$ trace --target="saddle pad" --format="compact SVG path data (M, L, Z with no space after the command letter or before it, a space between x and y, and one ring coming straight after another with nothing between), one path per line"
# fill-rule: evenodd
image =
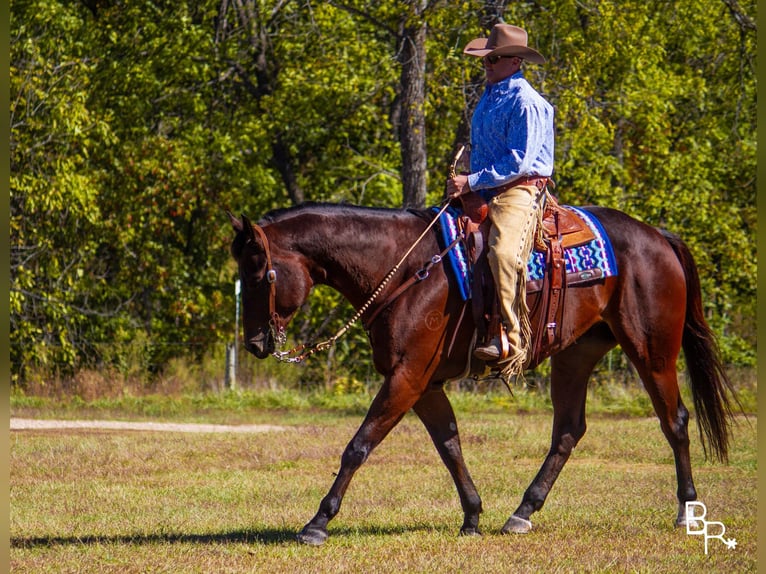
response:
M467 258L464 242L460 240L448 253L447 257L448 265L457 281L459 291L463 301L470 300L471 294L472 270ZM441 249L444 249L456 239L458 235L457 219L461 215L461 211L450 206L442 214L438 223L439 244ZM432 210L438 214L439 208L434 206Z
M565 205L561 207L574 212L583 219L594 234L594 239L582 245L565 249L564 256L567 275L572 274L580 274L597 269L601 271L601 277L617 276L617 267L612 245L603 227L594 215L584 210L574 207ZM530 257L527 268L527 281L542 280L545 272L545 252L533 251Z
M581 274L598 269L600 278L618 275L617 265L612 245L603 227L594 215L576 207L562 205L562 207L573 211L582 218L593 232L595 237L592 241L576 247L565 249L564 254L567 275L572 274ZM465 247L461 241L448 254L448 264L456 279L462 299L467 300L471 298L472 271L465 252ZM458 230L456 220L460 215L460 211L451 207L442 214L439 223L439 235L440 245L443 249L457 237ZM527 281L541 281L545 271L545 253L533 250L527 265ZM434 212L438 212L438 208L432 208Z

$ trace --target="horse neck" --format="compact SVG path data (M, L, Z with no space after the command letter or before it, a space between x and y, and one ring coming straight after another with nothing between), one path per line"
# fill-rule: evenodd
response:
M402 247L401 243L406 243L410 234L406 232L416 222L414 218L404 219L410 223L403 229L396 212L392 212L392 216L387 218L380 215L342 213L329 215L323 213L321 218L306 217L303 222L294 217L284 238L290 249L301 253L305 259L313 283L327 285L338 291L355 307L361 306L371 295L391 268L395 265L408 246ZM279 226L284 230L289 226Z

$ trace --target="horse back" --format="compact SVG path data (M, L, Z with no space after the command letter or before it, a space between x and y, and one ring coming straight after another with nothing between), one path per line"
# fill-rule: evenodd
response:
M575 341L597 323L605 322L609 324L632 322L638 324L662 312L674 326L683 325L682 311L686 308L686 280L683 268L670 244L660 230L615 209L603 207L589 206L581 208L592 214L599 220L612 243L617 267L617 274L589 285L570 287L566 295L566 314L562 322L563 329L561 349Z

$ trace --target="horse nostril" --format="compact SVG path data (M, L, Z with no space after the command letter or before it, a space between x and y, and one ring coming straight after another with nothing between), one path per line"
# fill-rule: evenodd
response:
M257 335L252 337L244 339L243 344L246 350L253 355L260 359L267 357L273 349L273 345L271 343L270 337L261 335Z
M258 350L258 346L255 342L255 341L251 339L249 340L245 340L244 345L247 351L253 354L257 354Z

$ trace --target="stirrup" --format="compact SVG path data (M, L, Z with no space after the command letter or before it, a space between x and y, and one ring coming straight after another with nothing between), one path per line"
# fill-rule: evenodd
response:
M500 335L494 336L487 344L476 347L473 352L473 356L478 359L487 362L496 362L504 360L508 358L510 351L510 347L504 330L501 330Z
M478 359L487 362L495 362L501 357L502 351L499 340L495 338L487 344L476 347L473 352L473 356Z

